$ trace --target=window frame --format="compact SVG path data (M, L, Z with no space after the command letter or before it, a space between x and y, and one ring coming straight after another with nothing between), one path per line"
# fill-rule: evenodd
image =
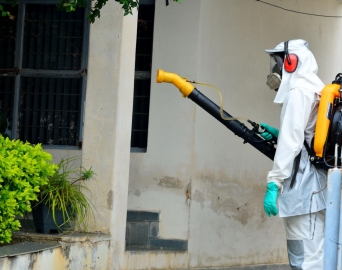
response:
M0 73L0 76L7 76L14 77L14 91L12 121L12 127L11 139L18 139L17 126L19 107L20 85L21 77L38 77L61 78L82 78L81 100L80 109L80 116L78 130L79 130L78 139L78 146L55 145L43 144L43 148L48 149L66 149L73 150L82 148L84 117L84 108L87 83L87 73L89 50L89 44L90 24L87 16L91 2L92 1L88 0L88 4L84 12L84 21L83 28L84 26L81 59L81 65L80 70L59 70L37 69L23 69L22 66L23 58L22 60L24 37L24 32L25 12L27 4L52 5L56 5L60 2L57 0L17 0L18 6L18 10L16 30L15 52L19 52L14 55L14 69L6 69L7 73ZM4 7L7 3L0 1L0 2Z

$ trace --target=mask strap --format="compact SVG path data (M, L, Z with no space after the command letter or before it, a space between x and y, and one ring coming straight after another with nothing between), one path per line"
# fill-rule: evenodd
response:
M279 75L282 76L283 62L282 58L278 55L277 54L274 54L270 56L273 57L278 66L279 70Z
M288 45L289 41L286 41L284 44L284 48L285 58L287 61L289 65L293 64L291 62L290 56L289 58Z

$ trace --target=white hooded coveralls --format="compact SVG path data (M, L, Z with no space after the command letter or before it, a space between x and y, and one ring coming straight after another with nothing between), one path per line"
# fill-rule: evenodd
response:
M274 102L282 106L280 118L280 127L273 167L267 177L267 182L275 182L283 192L278 196L279 216L284 218L284 222L286 233L289 262L292 269L323 270L323 246L324 242L325 202L324 190L327 180L326 171L316 169L309 160L309 156L304 145L304 138L310 146L314 134L320 95L324 85L317 75L318 68L314 57L308 48L307 42L303 40L290 40L288 48L289 52L298 55L298 67L293 73L288 73L283 69L282 80L276 96ZM294 187L290 188L290 184L294 175L296 158L301 151L299 166L296 174ZM284 51L284 43L280 43L275 49L279 51Z

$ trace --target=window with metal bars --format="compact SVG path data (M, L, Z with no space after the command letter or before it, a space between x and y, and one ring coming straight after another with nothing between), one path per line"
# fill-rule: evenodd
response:
M86 19L86 10L80 8L73 12L68 13L58 10L56 1L45 0L43 4L32 4L28 1L21 0L16 7L4 6L16 17L13 21L6 17L0 17L0 133L13 139L20 139L34 144L40 143L47 147L80 147L82 138L83 107L86 84L86 76L89 24Z
M132 128L131 137L131 152L146 152L147 148L148 125L150 97L151 77L152 52L153 48L153 32L154 22L155 0L140 0L139 5L137 29L136 51L135 64L134 100L133 103Z

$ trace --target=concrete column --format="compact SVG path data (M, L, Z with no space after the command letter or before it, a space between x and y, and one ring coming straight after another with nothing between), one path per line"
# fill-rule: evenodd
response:
M127 201L129 170L131 129L133 98L135 53L137 14L124 16L120 4L110 0L101 11L101 18L91 25L90 34L89 63L85 112L83 152L83 166L87 167L91 166L96 173L96 182L89 182L89 187L94 195L93 202L97 211L95 221L91 223L89 229L93 231L100 231L111 234L111 262L110 269L120 269L119 260L123 255L125 248L125 231L127 207Z

